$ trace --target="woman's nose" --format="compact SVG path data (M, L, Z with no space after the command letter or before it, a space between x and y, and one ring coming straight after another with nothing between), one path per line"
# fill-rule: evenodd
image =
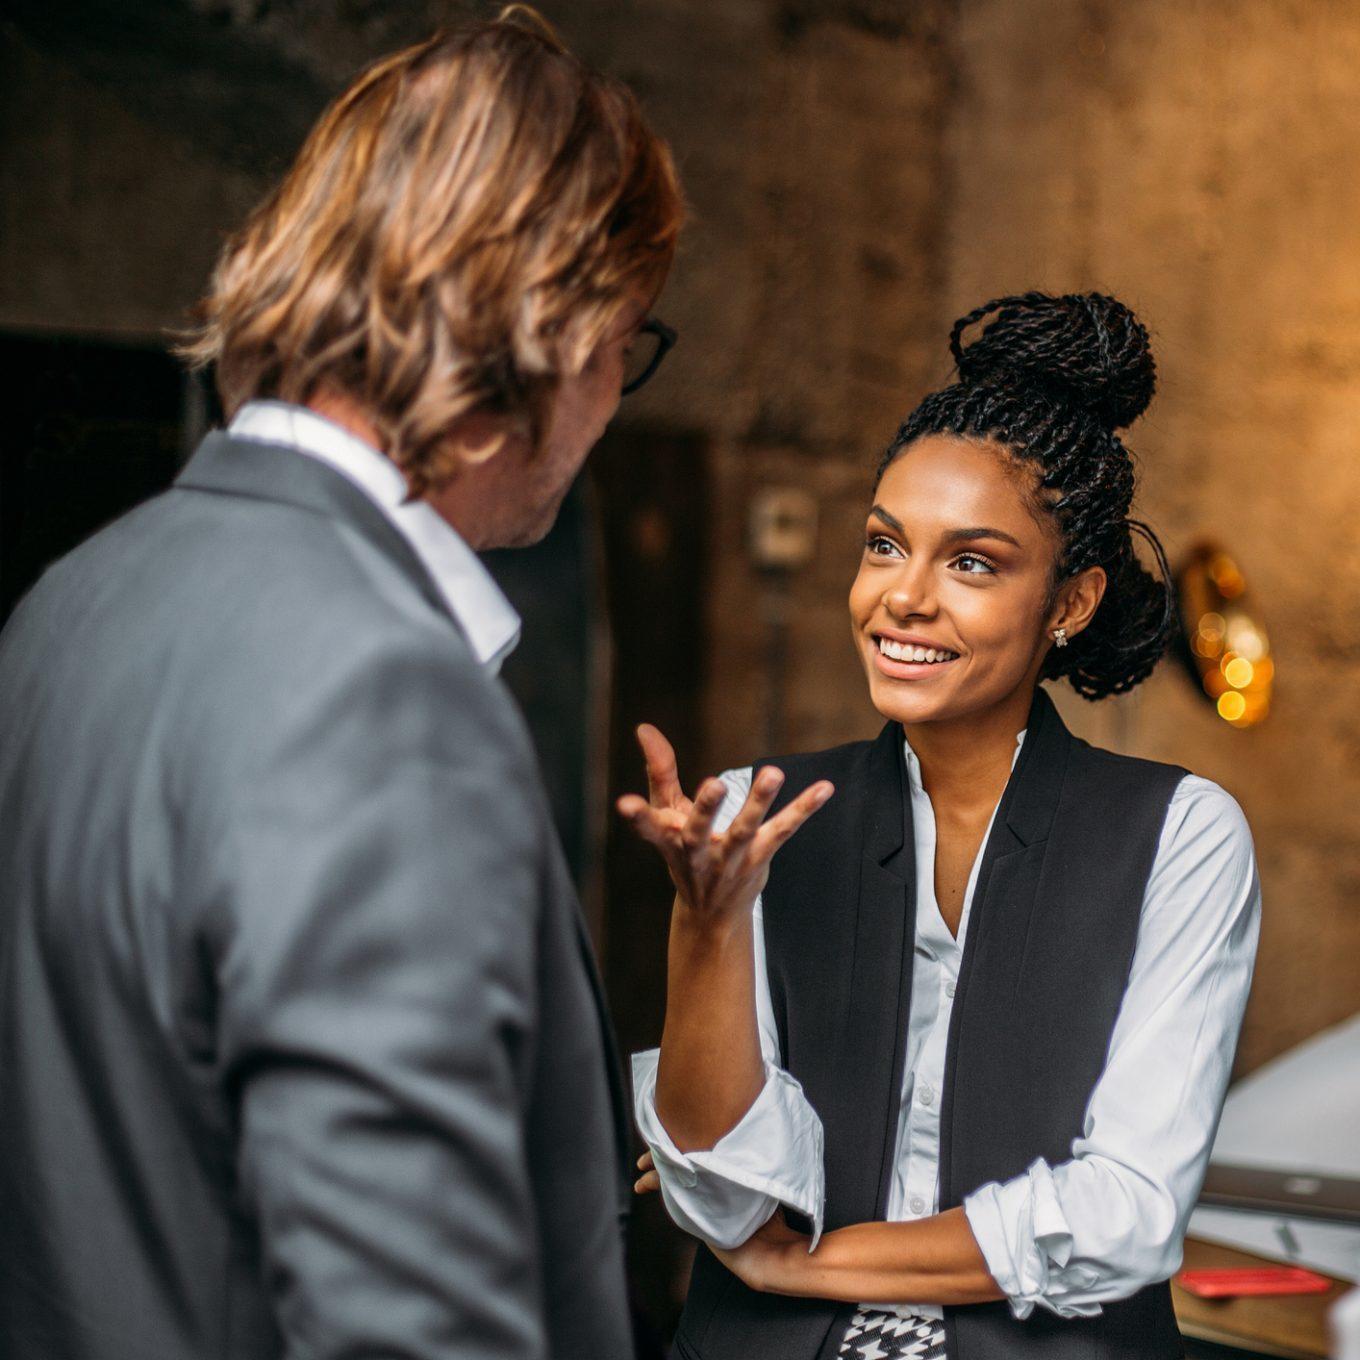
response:
M898 575L884 595L883 600L884 606L893 617L899 619L932 614L935 608L934 597L928 573L907 568Z

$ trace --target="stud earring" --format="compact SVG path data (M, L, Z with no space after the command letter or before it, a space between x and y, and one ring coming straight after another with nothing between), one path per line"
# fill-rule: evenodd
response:
M1067 631L1064 627L1060 627L1053 631L1053 636L1055 644L1058 648L1062 648L1068 645Z

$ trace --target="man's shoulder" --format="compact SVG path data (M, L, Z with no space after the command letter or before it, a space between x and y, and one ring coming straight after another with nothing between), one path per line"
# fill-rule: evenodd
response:
M340 726L387 709L409 717L428 710L428 726L453 722L471 742L480 732L521 744L514 704L480 664L455 622L423 596L399 567L350 525L284 504L171 490L122 517L49 568L15 615L13 639L22 651L42 650L49 668L83 670L82 688L115 689L126 712L155 703L160 727L201 729L201 739L264 740L323 710Z

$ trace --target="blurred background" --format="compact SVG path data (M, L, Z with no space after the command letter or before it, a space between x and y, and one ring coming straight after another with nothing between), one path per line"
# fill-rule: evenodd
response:
M1360 6L1340 0L542 0L541 8L582 55L630 83L675 152L694 214L660 313L681 335L658 379L626 403L547 544L491 563L526 618L526 641L506 671L537 735L560 827L587 904L625 1051L659 1039L669 890L659 865L616 833L607 807L642 778L630 729L646 718L673 736L688 780L780 750L820 747L875 732L844 610L877 455L919 396L949 376L946 336L953 317L994 295L1033 288L1114 292L1150 326L1162 381L1150 413L1128 437L1144 473L1137 513L1157 527L1184 582L1185 652L1131 696L1092 707L1059 688L1059 705L1078 732L1104 745L1187 765L1237 796L1256 835L1266 902L1260 961L1237 1064L1245 1078L1323 1034L1320 1083L1356 1090L1360 1069L1350 1018L1360 1006L1360 24ZM167 355L224 237L280 173L323 104L370 58L490 6L380 0L5 0L0 58L0 357L8 417L0 427L0 618L49 559L168 480L214 416L213 396ZM633 1234L639 1323L660 1352L683 1295L688 1247L648 1203ZM1322 1355L1321 1327L1295 1313L1270 1337L1235 1335L1252 1353ZM1279 1145L1281 1167L1346 1173L1330 1154ZM1360 1275L1356 1233L1312 1263Z

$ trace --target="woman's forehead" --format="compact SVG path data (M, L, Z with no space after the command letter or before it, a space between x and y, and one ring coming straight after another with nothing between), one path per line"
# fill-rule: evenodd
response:
M1032 511L1034 473L1002 449L989 442L932 434L913 441L884 472L874 499L910 531L914 526L918 532L944 531L984 524L1003 528L1023 542L1041 532Z

